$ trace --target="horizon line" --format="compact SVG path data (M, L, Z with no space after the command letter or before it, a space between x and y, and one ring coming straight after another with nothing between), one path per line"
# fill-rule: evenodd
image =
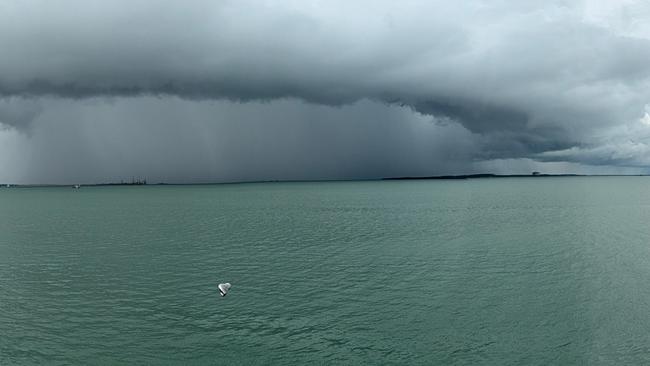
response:
M96 186L157 186L172 185L176 186L183 185L213 185L236 184L273 183L307 183L330 182L350 182L381 181L416 180L457 180L478 179L501 178L532 178L555 177L639 177L650 176L650 174L576 174L572 173L550 174L506 174L479 173L475 174L444 175L426 176L405 176L358 179L290 179L248 180L216 182L196 182L178 183L168 182L144 183L120 183L116 182L94 183L0 183L0 188L12 187L16 188L43 187L73 187L77 185L89 187Z

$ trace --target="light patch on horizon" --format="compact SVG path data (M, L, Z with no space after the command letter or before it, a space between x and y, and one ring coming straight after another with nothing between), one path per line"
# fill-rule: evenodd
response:
M644 116L640 120L640 121L642 124L650 126L650 115L647 111Z

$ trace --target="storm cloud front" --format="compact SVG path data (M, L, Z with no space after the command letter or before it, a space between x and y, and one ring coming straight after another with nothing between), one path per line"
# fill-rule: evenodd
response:
M268 1L191 1L183 2L123 1L2 1L0 8L0 182L24 183L109 182L145 176L150 181L193 182L310 179L368 179L392 176L459 174L482 172L526 174L533 170L555 173L650 173L650 5L640 1L499 1L462 2L424 1Z

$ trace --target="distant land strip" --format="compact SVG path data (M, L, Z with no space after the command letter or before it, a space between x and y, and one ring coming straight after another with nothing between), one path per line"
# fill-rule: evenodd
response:
M156 186L211 185L238 184L267 183L297 183L320 182L346 182L408 180L461 180L474 179L497 178L530 178L553 177L646 177L650 175L646 174L540 174L495 174L485 173L483 174L453 175L429 176L418 176L388 177L373 179L352 179L326 180L322 179L318 180L268 180L246 181L218 182L178 183L167 183L163 182L155 183L101 183L69 184L0 184L0 188L28 188L51 187L91 187L114 186Z
M503 175L486 173L484 174L454 175L430 176L417 176L395 177L382 178L382 180L429 180L442 179L444 180L459 179L494 178L528 177L575 177L598 176L631 176L629 175L593 175L571 174L509 174ZM630 175L634 177L639 175Z

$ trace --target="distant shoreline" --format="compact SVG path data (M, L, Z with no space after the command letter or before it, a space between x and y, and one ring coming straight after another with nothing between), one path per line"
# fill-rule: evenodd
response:
M596 174L592 175L588 174L538 174L534 175L516 174L497 174L486 173L482 174L452 175L428 176L414 176L392 177L386 177L374 179L353 179L347 180L343 179L335 180L272 180L250 181L217 182L197 183L156 183L150 184L134 183L98 183L80 184L80 188L85 187L107 187L130 186L179 186L202 185L252 184L259 183L282 183L337 182L355 182L378 181L428 180L458 180L479 179L502 178L547 178L570 177L646 177L650 176L646 174ZM59 187L75 187L75 184L10 184L2 183L0 188L36 188Z
M464 179L494 178L507 178L518 177L516 178L524 177L528 178L549 177L578 177L601 176L641 176L639 175L593 175L571 174L536 174L534 175L530 174L526 175L522 174L504 174L506 175L486 173L486 174L453 175L432 176L396 177L381 178L383 180L441 180Z

